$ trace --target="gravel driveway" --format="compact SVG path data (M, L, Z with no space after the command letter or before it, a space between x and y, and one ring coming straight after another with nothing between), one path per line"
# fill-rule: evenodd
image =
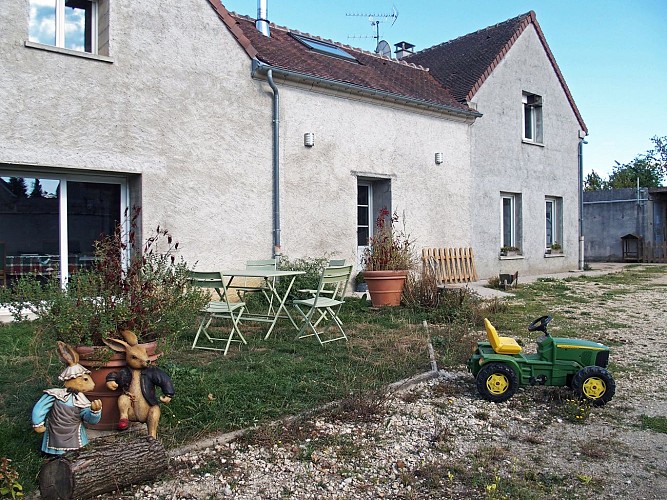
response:
M603 316L609 328L597 339L613 345L612 359L617 386L616 395L606 407L590 409L572 399L569 390L552 388L523 388L509 401L498 405L481 400L476 394L472 377L466 372L438 372L436 378L418 383L373 402L357 402L355 408L344 407L258 431L249 439L228 440L224 435L209 442L208 447L174 455L169 478L125 493L124 498L211 498L228 497L237 499L294 498L600 498L667 499L667 434L642 428L642 416L667 417L666 377L660 362L667 351L667 274L647 283L620 285L625 293L614 295L615 287L574 281L575 293L590 300L576 304L576 315L590 311L591 322ZM566 309L550 312L564 322L570 313Z

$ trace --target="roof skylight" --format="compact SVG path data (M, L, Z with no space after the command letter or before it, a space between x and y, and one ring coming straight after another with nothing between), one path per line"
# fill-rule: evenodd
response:
M333 44L294 33L289 34L312 50L323 54L341 58L352 61L358 62L356 58L341 48Z

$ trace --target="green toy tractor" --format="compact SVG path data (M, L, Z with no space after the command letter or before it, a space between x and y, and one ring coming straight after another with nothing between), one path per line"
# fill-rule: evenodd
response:
M592 405L601 406L610 401L615 392L615 381L607 369L610 351L609 347L596 342L577 339L551 337L547 330L547 325L553 318L549 316L543 316L533 321L528 327L528 331L539 331L544 334L537 340L537 352L533 354L524 354L520 345L512 338L499 336L494 326L486 319L484 320L488 341L480 341L468 362L468 369L475 377L478 391L484 399L498 403L505 401L514 395L520 386L536 385L555 386L570 386L578 398L588 400Z

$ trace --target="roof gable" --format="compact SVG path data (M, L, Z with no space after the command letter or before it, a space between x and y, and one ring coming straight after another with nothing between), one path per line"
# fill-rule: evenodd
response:
M253 19L228 12L219 0L207 0L250 58L255 59L269 66L282 69L296 74L307 75L320 79L352 86L357 89L364 89L381 92L386 95L404 97L412 102L432 104L456 112L474 116L480 116L465 104L454 98L427 69L410 62L396 60L363 50L287 29L287 28L271 24L271 37L266 37L257 30ZM325 54L311 49L291 34L306 36L311 39L335 46L352 56L357 61Z
M407 57L409 61L428 67L433 75L437 79L450 91L453 96L463 102L469 102L528 26L533 25L552 67L558 78L582 130L588 131L557 63L536 18L534 11L530 12L421 51Z

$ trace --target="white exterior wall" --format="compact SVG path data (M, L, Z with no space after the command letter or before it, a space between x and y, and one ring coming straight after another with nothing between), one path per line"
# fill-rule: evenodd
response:
M241 263L247 258L263 258L271 250L271 127L270 101L249 78L249 60L205 0L186 0L177 2L113 1L110 6L110 54L113 64L24 47L28 34L28 0L17 2L4 2L0 11L0 22L4 28L0 33L0 116L0 163L58 167L73 172L91 171L129 174L139 184L145 232L159 225L171 229L188 261L201 260L201 266ZM260 200L247 196L248 192L263 193Z
M117 0L110 3L109 55L112 63L24 47L28 36L28 1L3 2L0 15L0 143L0 166L36 167L75 173L89 172L127 175L135 201L141 205L145 233L158 225L168 228L179 242L185 259L201 268L241 266L247 259L269 258L272 251L272 167L271 92L267 82L250 79L250 60L205 0L169 2ZM278 82L281 90L281 177L282 253L291 257L318 257L328 253L354 260L356 251L356 171L391 177L393 206L406 213L408 230L417 241L417 247L471 244L471 218L468 205L471 186L469 124L433 115L304 90ZM309 150L303 146L303 133L315 132L317 145ZM435 166L434 153L443 152L446 163Z
M475 260L480 279L503 273L519 271L519 275L530 275L576 269L578 262L578 134L580 126L535 30L531 24L524 32L477 92L472 101L483 115L472 127L472 160L474 184L472 201ZM501 192L520 193L522 197L522 240L518 243L524 255L517 259L502 259L498 256L501 245ZM545 257L545 200L546 196L563 197L563 257ZM543 146L523 143L522 106L523 91L543 96Z
M438 116L345 97L326 95L278 83L281 93L281 154L283 226L283 251L291 257L317 256L332 252L352 262L356 260L356 240L357 208L356 190L358 177L391 178L392 205L401 216L405 215L406 230L415 241L415 249L419 253L422 247L448 245L458 241L471 242L471 222L468 204L470 190L469 125ZM307 131L315 133L315 147L305 148L302 137ZM445 162L439 166L434 163L435 152L444 153Z

